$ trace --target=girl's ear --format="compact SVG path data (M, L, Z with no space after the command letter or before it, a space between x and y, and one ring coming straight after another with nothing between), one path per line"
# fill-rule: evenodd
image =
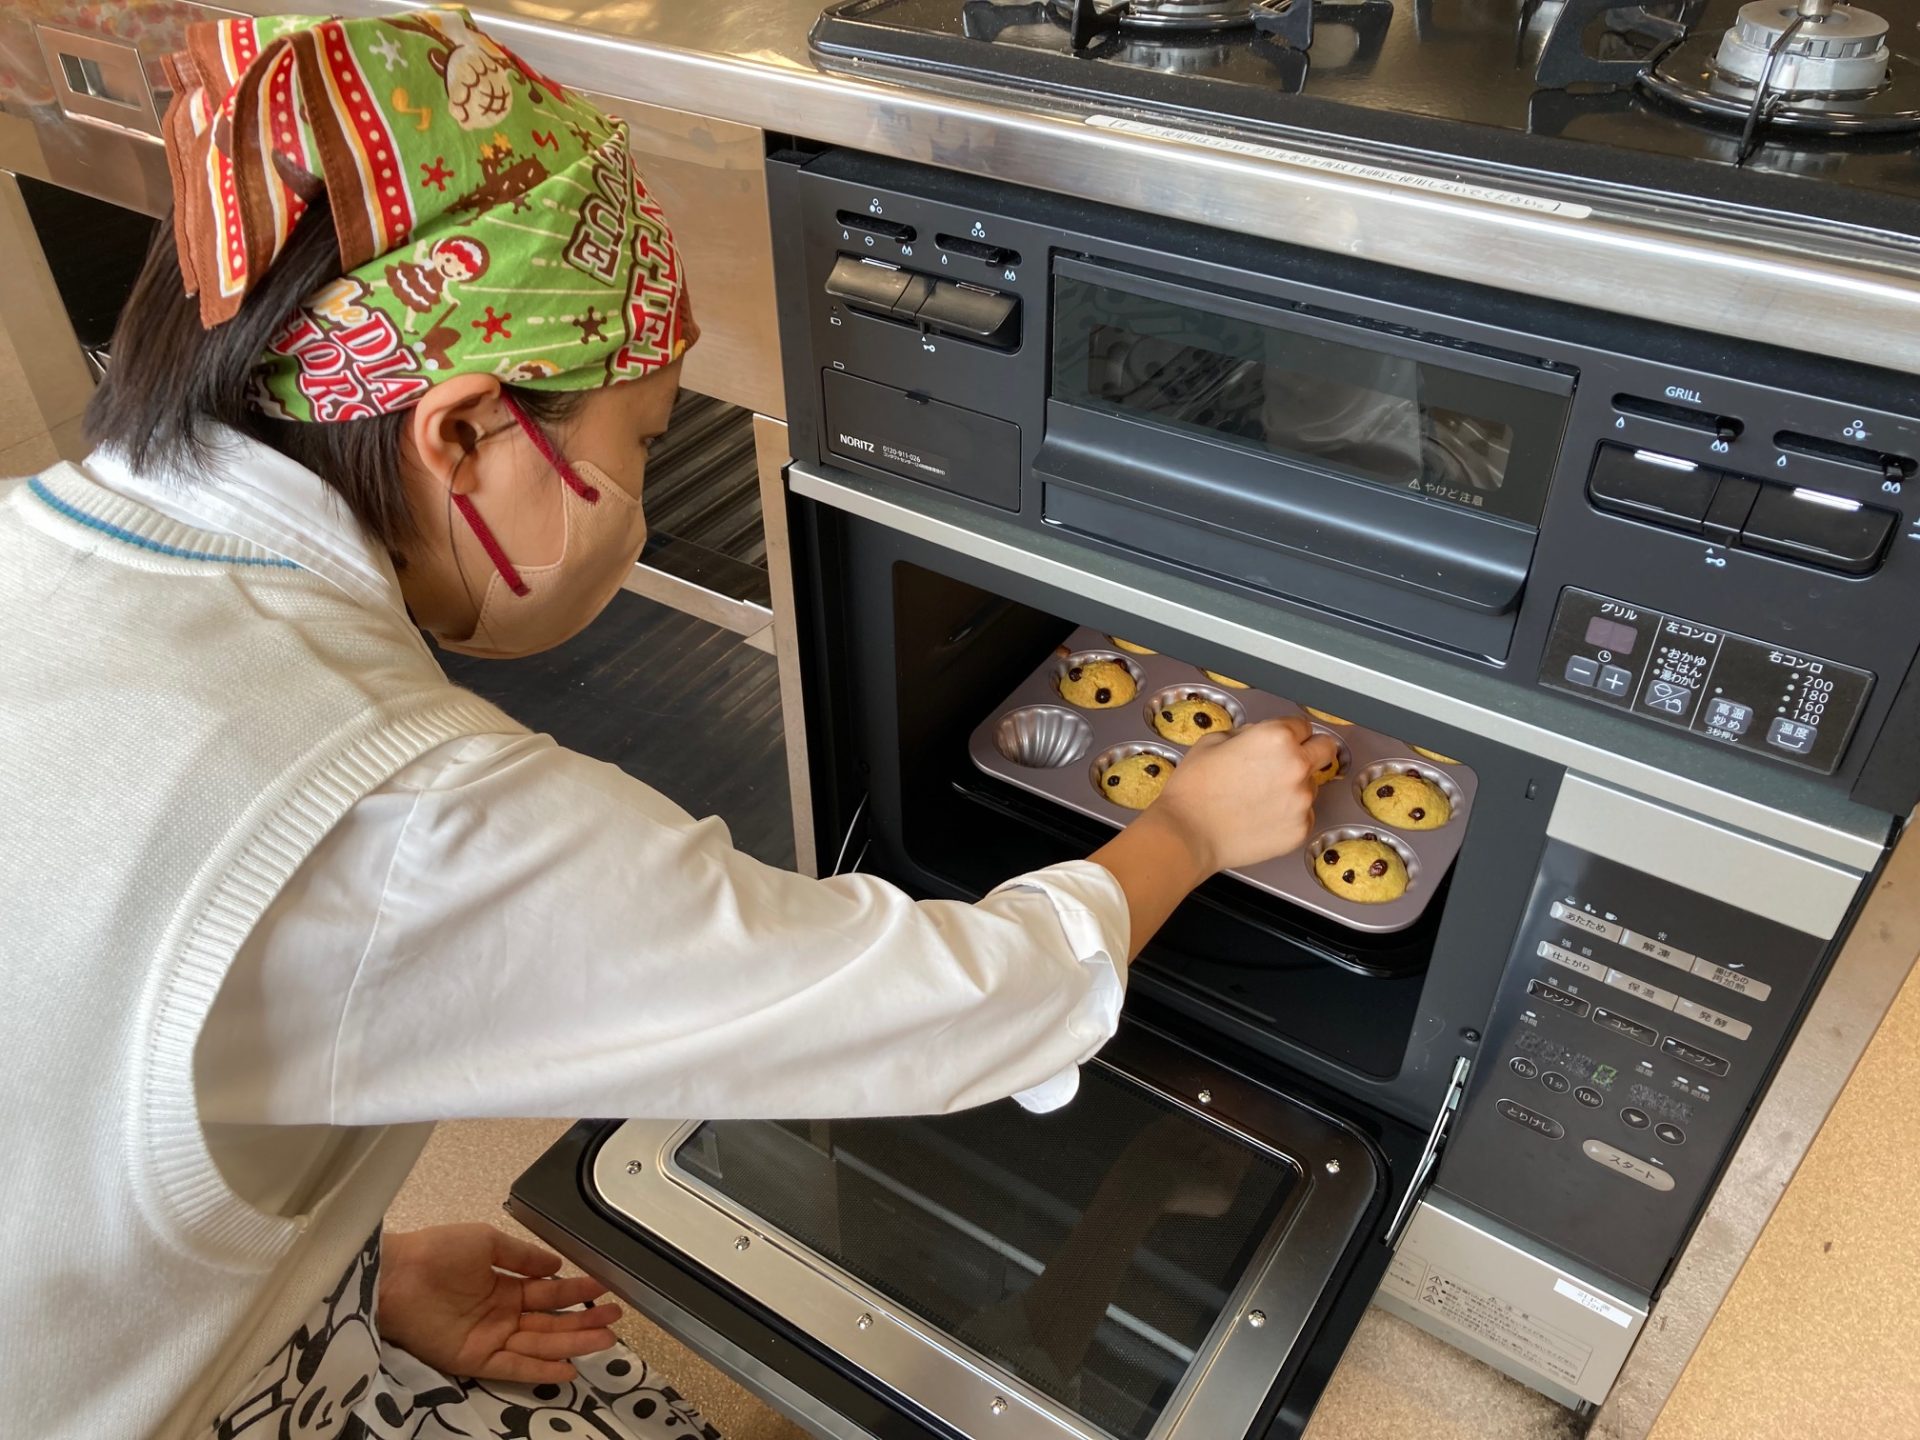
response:
M478 486L478 467L466 463L480 439L512 420L501 399L501 384L493 375L464 374L436 383L410 412L403 439L408 460L436 482L436 486L458 494L469 494Z

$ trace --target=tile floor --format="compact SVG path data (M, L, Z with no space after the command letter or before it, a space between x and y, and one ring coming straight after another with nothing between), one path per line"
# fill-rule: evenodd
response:
M1870 1436L1901 1440L1920 1438L1920 1303L1920 1234L1913 1199L1920 1189L1920 974L1915 971L1802 1167L1655 1430L1653 1440L1822 1440ZM1308 1430L1307 1440L1550 1440L1581 1433L1568 1414L1389 1316L1370 1312ZM499 1207L512 1181L566 1127L562 1121L453 1122L440 1128L390 1213L396 1228L472 1220L516 1228ZM638 1316L626 1319L620 1333L679 1383L733 1440L798 1440L803 1434ZM0 476L31 473L57 458L26 393L20 361L0 333ZM1920 929L1920 885L1914 903L1881 940L1909 952Z

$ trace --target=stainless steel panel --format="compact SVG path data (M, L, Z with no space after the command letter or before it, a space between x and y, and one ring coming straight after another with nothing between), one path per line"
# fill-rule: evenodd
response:
M35 29L60 109L75 119L157 138L161 131L161 111L146 76L143 58L135 44L107 36L83 33L40 22Z
M654 3L650 0L496 0L473 7L493 32L556 78L609 94L642 92L654 104L1339 253L1413 270L1670 322L1895 369L1920 372L1920 261L1908 252L1819 231L1768 229L1679 203L1657 207L1625 197L1580 194L1591 215L1555 215L1289 161L1279 152L1196 133L1184 141L1089 122L1091 111L1016 109L997 95L932 94L822 74L812 65L804 42L821 0L733 0L726 5ZM406 8L410 0L345 0L343 11L373 15ZM271 0L244 0L245 8L262 13L297 8Z
M778 420L756 414L754 426L767 563L774 613L772 635L781 697L795 843L796 867L802 874L820 875L814 835L814 817L806 732L797 599L795 592L784 473L789 460L787 425Z
M631 145L647 182L664 207L687 262L689 289L702 338L688 353L682 374L685 387L776 419L785 415L774 299L772 245L765 176L765 138L759 128L591 91L586 97L629 123Z
M1241 653L1339 685L1641 793L1829 861L1830 878L1809 879L1793 893L1820 902L1811 920L1795 916L1786 923L1838 925L1831 901L1845 865L1861 873L1877 864L1884 845L1885 820L1876 816L1878 830L1847 830L1774 808L1529 721L1299 643L1267 629L1257 629L1149 589L1128 585L1085 567L1094 559L1068 561L1038 550L982 518L948 519L945 502L929 501L909 505L861 482L846 480L798 463L788 471L793 492L843 511ZM1582 823L1601 842L1622 849L1634 833L1597 816L1590 825L1581 810ZM1755 898L1747 884L1715 871L1713 879L1724 878L1737 905ZM1758 844L1729 851L1764 861L1775 847ZM1723 833L1696 820L1707 833Z
M1641 872L1674 880L1697 892L1815 936L1829 937L1837 933L1856 897L1862 875L1723 828L1574 774L1564 780L1548 828L1549 836ZM1877 862L1877 855L1860 867L1862 871Z
M1421 1203L1374 1298L1380 1306L1568 1405L1604 1400L1647 1318L1647 1299L1570 1263L1556 1263L1516 1236L1442 1195Z

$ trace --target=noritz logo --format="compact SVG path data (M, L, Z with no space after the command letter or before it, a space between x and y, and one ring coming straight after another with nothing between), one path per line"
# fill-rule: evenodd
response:
M876 453L876 447L873 442L843 433L838 436L840 443L844 446L861 450L870 453Z

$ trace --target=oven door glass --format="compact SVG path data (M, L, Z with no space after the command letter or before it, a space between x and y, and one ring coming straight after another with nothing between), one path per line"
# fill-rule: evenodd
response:
M827 1122L716 1121L652 1136L633 1124L618 1131L594 1169L607 1199L697 1258L712 1226L719 1272L964 1433L992 1415L994 1435L1074 1435L1129 1440L1244 1434L1278 1375L1372 1195L1371 1154L1346 1130L1264 1091L1245 1106L1282 1131L1282 1144L1216 1120L1211 1110L1235 1093L1224 1081L1205 1111L1102 1063L1084 1068L1080 1096L1060 1112L1031 1116L1009 1102L947 1117ZM617 1159L636 1145L659 1148L635 1179Z
M1128 273L1062 261L1055 275L1053 397L1068 404L1119 414L1184 433L1233 444L1460 508L1536 525L1544 503L1568 406L1565 378L1546 370L1295 307L1199 291Z

